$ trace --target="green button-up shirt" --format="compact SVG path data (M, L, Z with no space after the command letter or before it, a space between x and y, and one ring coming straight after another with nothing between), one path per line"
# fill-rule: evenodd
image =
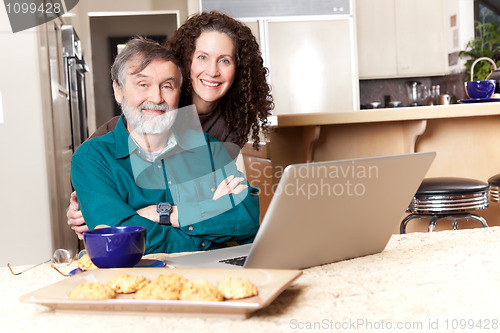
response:
M258 189L251 187L241 193L224 195L217 200L212 200L213 193L222 180L230 175L242 176L222 144L206 133L182 129L182 133L175 133L176 145L151 161L146 160L143 152L130 137L123 120L123 115L115 129L106 135L88 140L79 147L72 158L71 167L72 182L77 194L79 205L88 227L92 229L101 224L112 226L127 225L136 225L143 226L147 229L146 253L167 253L205 250L223 247L227 241L235 241L241 244L253 241L259 225ZM160 202L169 202L178 208L180 226L177 228L161 225L137 214L137 210Z

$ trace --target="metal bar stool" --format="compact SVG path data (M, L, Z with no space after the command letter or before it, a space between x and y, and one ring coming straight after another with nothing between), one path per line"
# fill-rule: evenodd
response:
M438 221L445 218L452 220L454 230L458 230L458 220L463 219L472 219L478 221L484 227L488 227L486 220L480 216L469 212L486 209L489 204L488 199L489 185L481 181L465 178L441 177L424 179L412 200L407 210L410 214L402 222L400 226L400 233L405 234L407 225L409 221L416 218L421 219L430 219L428 231L433 232ZM498 184L500 187L500 174L498 177Z
M490 188L490 201L495 202L500 202L500 174L498 174L488 179L488 181Z

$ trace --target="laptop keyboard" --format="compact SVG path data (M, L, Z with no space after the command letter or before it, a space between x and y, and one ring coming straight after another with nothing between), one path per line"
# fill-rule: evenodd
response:
M239 256L241 257L237 257L221 260L219 262L233 265L242 266L243 266L247 257L248 256Z

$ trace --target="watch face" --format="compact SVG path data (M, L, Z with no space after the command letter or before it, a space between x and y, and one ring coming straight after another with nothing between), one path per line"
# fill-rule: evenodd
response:
M173 209L172 208L171 204L167 203L161 203L159 204L158 205L158 210L161 212L169 212Z

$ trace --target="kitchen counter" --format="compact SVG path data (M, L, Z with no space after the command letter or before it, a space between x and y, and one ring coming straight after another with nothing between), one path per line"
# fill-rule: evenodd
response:
M402 331L425 332L463 331L464 325L482 325L484 332L498 331L499 321L498 309L500 305L500 251L499 247L500 227L492 228L394 235L382 253L303 270L303 275L267 307L256 312L247 319L204 318L202 314L191 317L174 317L167 315L139 315L135 316L103 313L56 312L40 305L19 302L20 296L53 283L66 279L45 264L17 276L11 275L7 267L0 267L0 277L4 284L0 292L2 314L0 322L3 331L10 332L26 331L33 332L47 331L54 332L153 332L157 331L182 332L224 332L230 330L236 332L353 331ZM479 331L476 326L471 331Z
M492 176L500 173L500 102L489 102L487 103L461 104L367 110L337 113L294 114L277 116L277 126L272 128L270 139L270 154L273 167L273 183L277 182L282 171L288 164L392 155L430 151L435 151L437 155L426 177L439 177L444 176L472 178L486 181ZM492 225L500 225L500 205L493 204L488 209L478 213ZM425 230L425 223L416 222L419 228L410 230ZM412 172L408 170L401 172Z
M500 102L488 102L490 103L459 104L428 106L412 107L384 108L334 113L309 113L278 115L277 118L278 127L318 125L339 124L362 123L409 120L438 119L446 118L463 117L491 116L500 115Z

